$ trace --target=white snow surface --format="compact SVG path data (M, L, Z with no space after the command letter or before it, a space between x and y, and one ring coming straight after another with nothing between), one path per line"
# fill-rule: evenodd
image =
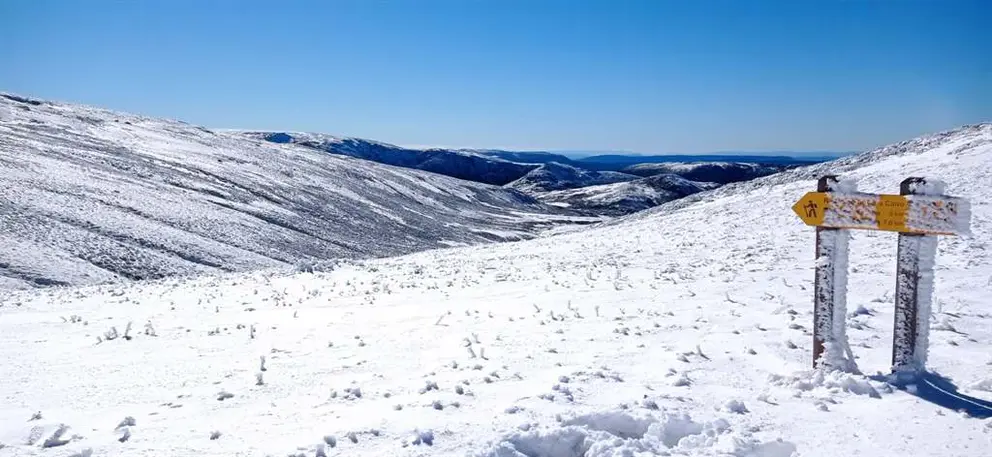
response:
M827 170L841 171L865 192L890 192L909 174L944 179L951 194L972 200L972 235L939 238L935 270L933 316L938 323L930 335L929 368L953 381L963 395L988 400L992 365L992 196L992 125L981 125L923 139L894 153L871 153L819 169L710 191L602 226L520 242L435 250L395 258L346 262L331 272L289 274L268 271L196 278L172 278L131 284L0 292L0 456L281 456L292 455L544 457L677 456L987 456L992 442L992 422L944 408L884 382L849 373L810 371L814 232L791 212L793 202L815 186L815 175ZM895 234L856 231L850 242L848 339L863 373L888 372L891 354Z
M219 133L177 121L155 119L72 104L47 102L0 94L0 288L42 285L75 285L264 268L281 268L319 259L352 258L399 255L448 245L440 241L468 244L529 238L545 228L582 218L571 217L569 212L540 203L516 191L327 153L296 145L279 145L233 133Z

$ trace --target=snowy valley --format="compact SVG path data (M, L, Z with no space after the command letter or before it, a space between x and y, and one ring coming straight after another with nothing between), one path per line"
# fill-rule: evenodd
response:
M155 119L82 106L0 95L0 288L87 284L266 268L288 268L321 260L391 256L440 247L529 238L553 226L599 220L547 205L514 190L319 151L305 146L273 143L233 133L216 132L177 121Z
M0 456L337 456L601 457L662 455L763 457L872 456L987 456L992 441L992 189L992 123L963 127L838 160L701 192L602 224L540 234L530 228L563 221L590 221L512 190L454 180L442 190L413 172L364 162L358 176L355 160L197 130L193 127L48 105L23 107L8 101L0 112L5 264L16 261L43 271L71 270L66 253L86 244L73 238L49 216L118 207L101 227L163 234L162 225L184 229L159 243L186 251L227 253L222 263L251 257L241 251L205 250L230 223L246 221L246 213L300 220L280 207L288 199L314 224L358 217L376 218L353 228L356 238L333 239L347 245L368 236L391 243L390 254L493 237L530 240L429 250L392 258L347 260L298 274L279 269L78 287L0 292ZM972 200L972 235L939 239L929 364L971 406L946 407L916 384L900 389L885 381L891 355L895 234L855 232L851 245L848 334L860 373L811 371L813 232L789 208L827 172L855 180L863 191L893 193L905 176L946 180L949 194ZM152 188L104 170L123 167L161 177L178 191L199 193L199 207L178 206L165 185ZM282 233L243 244L273 252L313 252L331 245ZM9 208L25 207L45 215L11 232ZM319 182L305 181L292 167L305 159L326 171ZM67 243L54 252L27 235L55 230ZM244 181L273 193L264 205L242 196ZM254 169L285 170L280 183L263 182ZM334 209L315 215L316 203L334 195ZM126 252L143 253L148 242L133 242ZM246 169L233 183L215 178ZM348 232L329 224L323 228L343 238ZM189 222L157 221L190 213ZM268 224L252 230L278 230L286 224ZM389 188L391 203L375 199ZM313 194L289 192L305 185Z

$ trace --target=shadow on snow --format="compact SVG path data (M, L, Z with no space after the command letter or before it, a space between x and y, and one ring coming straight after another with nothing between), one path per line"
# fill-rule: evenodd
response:
M897 388L923 400L942 407L965 413L974 418L983 419L992 418L992 401L969 396L959 392L957 386L949 379L933 372L925 372L905 377L898 375L890 375L877 380L890 383Z

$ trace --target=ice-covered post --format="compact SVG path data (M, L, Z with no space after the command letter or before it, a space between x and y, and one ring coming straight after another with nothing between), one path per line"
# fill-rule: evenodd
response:
M926 361L936 245L936 235L964 235L970 232L970 206L968 200L943 194L943 182L921 178L909 178L902 182L900 195L883 195L858 192L852 182L839 180L834 176L825 176L819 179L817 192L807 192L792 206L792 210L808 225L816 227L816 254L814 296L813 366L844 370L857 370L847 339L845 327L849 229L894 231L899 233L895 325L893 353L893 370L899 372L923 370Z
M933 270L936 255L937 237L933 235L900 232L898 239L892 366L893 371L917 371L925 368L928 347L929 325L934 275ZM900 195L930 195L943 193L942 183L936 182L928 183L924 178L910 177L901 182Z
M849 231L845 229L826 227L816 227L814 295L813 366L817 368L822 362L829 365L836 356L843 357L843 354L834 354L826 360L822 357L827 349L835 352L843 350L836 344L844 340L845 324L847 269ZM824 193L838 190L839 181L837 176L822 176L817 183L817 192ZM811 201L805 209L809 215L816 211L824 212L826 208Z

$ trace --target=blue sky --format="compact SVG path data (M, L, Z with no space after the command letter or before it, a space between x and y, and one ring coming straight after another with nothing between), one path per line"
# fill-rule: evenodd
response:
M992 120L992 2L948 0L750 1L415 0L289 1L155 0L139 1L67 0L0 0L0 90L184 120L209 127L302 130L364 137L401 144L560 150L623 150L650 153L692 153L733 150L860 150L963 124Z

